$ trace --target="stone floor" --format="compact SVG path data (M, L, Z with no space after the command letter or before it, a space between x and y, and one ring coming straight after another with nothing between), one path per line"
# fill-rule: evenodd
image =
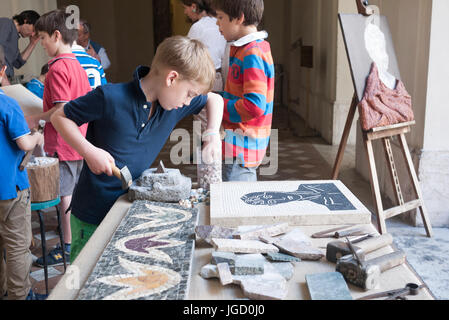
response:
M296 137L288 128L288 114L284 108L276 108L277 112L274 117L273 128L278 130L279 143L278 154L278 172L273 175L259 177L259 181L278 180L325 180L330 179L332 166L338 150L338 146L330 146L319 137L310 137L304 138ZM405 251L409 262L421 278L425 280L437 299L449 299L449 276L447 260L449 249L449 229L435 229L435 237L430 245L423 235L425 235L424 229L412 227L397 219L389 219L387 223L387 228L394 236L397 247ZM362 178L355 170L355 147L347 146L341 169L340 179L359 199L372 213L373 205L369 183ZM179 168L184 175L191 177L192 181L196 181L196 166L188 164L173 165L170 160L170 151L173 146L178 143L169 141L162 151L154 166L162 160L167 168ZM41 256L40 242L36 237L39 233L39 226L36 216L33 212L33 232L35 236L35 242L31 252L36 256ZM49 213L46 218L47 232L55 233L56 221L54 213ZM44 281L33 280L33 288L39 293L45 293ZM186 119L177 126L192 131L192 119ZM54 287L62 275L53 275L49 281L50 289ZM48 248L52 248L58 242L57 238L48 241ZM427 246L422 249L427 251L424 259L415 253L420 252L422 246ZM428 251L433 246L440 246L441 251ZM63 267L56 267L54 272L63 272ZM42 270L39 268L33 267L32 272Z

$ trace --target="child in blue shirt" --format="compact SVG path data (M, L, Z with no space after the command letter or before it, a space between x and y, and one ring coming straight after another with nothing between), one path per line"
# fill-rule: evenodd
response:
M8 98L0 88L0 149L2 153L0 160L0 277L0 297L4 296L7 290L8 300L23 300L30 296L31 291L30 270L32 262L30 248L32 235L31 224L31 209L29 183L26 169L20 172L19 167L26 151L33 150L36 145L42 145L44 141L43 135L37 132L31 134L21 108L15 100L9 97ZM6 63L2 46L0 46L0 83L5 75L6 69ZM5 261L4 252L6 252L6 263Z
M29 82L27 83L26 88L34 94L41 99L43 99L44 91L44 85L46 77L47 72L48 74L49 68L48 64L45 64L41 69L41 73L39 77L38 78L34 78Z
M51 122L67 143L71 145L85 160L78 184L73 194L71 219L72 233L71 262L75 261L77 256L119 197L125 193L121 187L121 181L113 176L111 164L115 164L119 168L128 167L134 180L138 178L155 160L178 122L189 115L197 114L206 106L208 118L207 129L203 136L204 145L203 154L206 164L221 157L221 142L219 132L223 114L224 103L220 96L210 92L215 79L215 67L206 47L201 42L184 37L177 36L165 39L158 48L151 67L138 67L131 82L118 84L109 84L99 87L86 95L68 103L64 108L55 112L51 118ZM89 123L86 139L74 129L84 123Z

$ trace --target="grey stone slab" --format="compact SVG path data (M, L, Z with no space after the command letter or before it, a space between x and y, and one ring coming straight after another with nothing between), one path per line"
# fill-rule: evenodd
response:
M309 291L312 300L353 300L348 287L343 277L340 273L336 272L329 272L331 273L310 274L306 276L306 281Z
M187 298L189 287L194 245L194 229L197 224L198 216L198 208L186 209L174 204L149 202L145 201L135 201L118 227L79 294L78 300L182 300Z
M264 265L266 274L267 273L277 273L279 274L288 281L289 280L294 276L294 266L289 262L282 262L272 263L266 262Z
M235 262L235 265L233 274L236 275L255 275L264 274L264 261L259 259L254 259L246 257L238 257Z
M282 253L267 253L266 255L267 259L268 259L275 262L300 262L301 260L300 258L294 257L294 256Z
M216 251L212 253L212 257L211 262L212 264L217 265L220 263L227 263L231 266L233 266L235 265L235 261L237 256L233 253L231 252L224 252Z
M324 253L318 249L301 242L297 242L289 240L282 240L274 243L273 244L278 247L280 251L304 260L316 261L320 260L324 257Z
M253 300L282 300L286 298L288 293L288 289L287 282L283 277L278 274L264 274L264 275L242 278L239 282L245 296Z
M212 238L228 239L232 239L235 231L235 229L230 228L226 228L218 226L197 226L195 229L196 238L201 239L212 245Z
M192 187L192 183L191 179L182 175L178 169L166 169L166 173L156 173L158 169L149 169L144 171L141 177L135 181L133 183L128 192L129 201L142 200L164 202L178 202L189 198Z

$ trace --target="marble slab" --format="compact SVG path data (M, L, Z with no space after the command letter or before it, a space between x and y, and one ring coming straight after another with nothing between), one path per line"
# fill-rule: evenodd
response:
M78 300L182 300L187 298L189 288L194 246L194 232L198 219L198 208L186 209L176 204L160 203L144 201L135 201L117 229L78 296Z
M331 273L310 274L306 276L306 281L309 291L312 300L353 300L348 287L341 273L335 272L329 272Z
M211 202L210 221L212 225L233 228L246 225L267 225L279 223L287 223L291 226L329 225L350 224L369 224L371 220L371 213L341 181L274 181L252 182L230 182L211 185Z
M279 249L272 245L263 243L262 241L247 240L223 239L212 239L212 243L217 251L225 252L242 253L260 253L279 252Z

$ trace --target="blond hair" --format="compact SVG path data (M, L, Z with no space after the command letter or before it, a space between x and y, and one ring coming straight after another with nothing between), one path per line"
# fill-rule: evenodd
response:
M214 64L206 46L203 45L200 41L181 36L174 36L164 40L159 46L152 63L152 70L159 72L161 68L170 68L179 73L181 80L195 81L208 88L205 93L211 91L213 87L216 73Z

